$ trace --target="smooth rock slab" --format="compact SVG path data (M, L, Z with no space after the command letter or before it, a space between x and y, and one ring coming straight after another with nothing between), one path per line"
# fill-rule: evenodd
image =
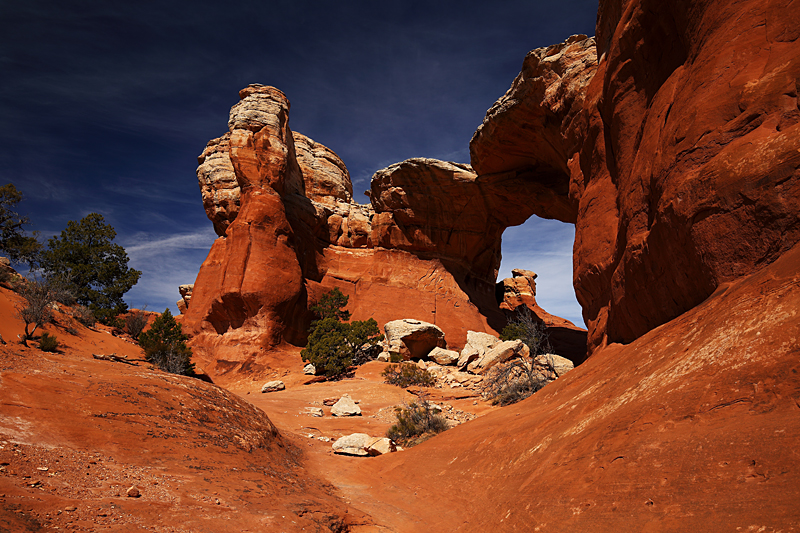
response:
M520 340L513 340L511 341L504 341L497 345L487 352L481 357L468 365L468 371L477 374L484 374L491 368L496 365L518 356L523 357L527 357L530 352L529 348Z
M264 393L277 391L284 390L285 386L284 382L279 380L274 380L276 381L272 381L265 383L262 387L261 392Z

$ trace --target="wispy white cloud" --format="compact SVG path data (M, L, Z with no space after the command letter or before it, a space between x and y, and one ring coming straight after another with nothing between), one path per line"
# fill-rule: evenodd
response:
M169 307L174 314L178 311L175 302L179 299L178 286L182 284L193 283L210 248L217 236L211 227L194 232L175 235L154 235L141 233L130 236L125 240L130 266L143 272L139 282L125 297L130 306L140 308L146 304L150 310L160 311Z

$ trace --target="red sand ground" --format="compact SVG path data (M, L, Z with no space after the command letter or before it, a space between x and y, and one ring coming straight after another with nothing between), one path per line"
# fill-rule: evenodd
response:
M721 288L703 304L627 345L611 345L524 403L495 409L471 398L444 400L458 408L483 415L409 450L375 458L337 457L319 436L333 438L356 431L380 436L388 427L391 407L409 398L407 393L379 382L380 363L365 365L351 380L305 385L298 355L283 351L269 372L286 380L286 391L262 394L259 386L269 377L227 379L233 395L213 385L152 370L144 363L134 366L91 359L91 352L142 356L136 345L105 332L79 328L79 338L56 330L66 346L62 353L48 354L10 342L0 354L0 531L76 530L81 531L327 531L338 527L356 531L741 531L788 532L800 530L800 323L800 246L769 267ZM321 402L346 392L361 403L362 417L335 419ZM8 341L22 326L9 318L14 295L0 289L0 331ZM322 406L326 415L320 419L303 413L308 406ZM134 484L143 492L140 498L127 498L124 491Z

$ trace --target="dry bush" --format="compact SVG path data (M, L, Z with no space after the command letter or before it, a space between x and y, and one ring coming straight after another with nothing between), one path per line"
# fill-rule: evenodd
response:
M435 411L425 396L421 395L417 401L403 407L399 407L394 410L398 421L387 431L387 437L406 447L414 446L435 435L449 429L446 419Z
M32 339L36 330L52 320L52 305L56 301L54 291L46 280L31 279L33 280L20 280L15 287L16 292L23 297L24 303L17 305L17 315L25 324L25 328L22 343L27 347L27 341Z
M527 398L542 388L550 381L549 376L555 375L555 370L549 358L538 358L532 356L524 358L519 358L494 366L483 379L483 397L491 399L493 404L503 406L512 404Z
M96 323L96 318L93 312L87 307L82 305L78 305L73 308L73 315L76 320L85 326L89 327L93 327Z
M132 310L125 318L125 328L132 338L137 339L147 324L148 319L145 312L147 305L141 310Z
M387 365L381 374L384 378L385 382L392 385L396 385L402 388L406 388L410 386L419 386L430 387L434 385L435 381L433 376L426 370L420 368L413 363L403 362L403 363Z

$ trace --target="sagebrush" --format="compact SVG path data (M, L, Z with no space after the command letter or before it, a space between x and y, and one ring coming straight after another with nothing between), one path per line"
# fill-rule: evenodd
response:
M44 332L41 337L39 343L39 347L42 351L49 352L56 352L58 348L59 344L56 335L51 335L46 332Z
M431 437L448 429L449 427L445 418L438 413L426 397L422 396L407 406L395 408L397 422L387 431L387 437L404 446L408 447L418 444Z
M430 387L434 385L435 381L433 376L428 371L417 366L416 364L407 362L402 362L398 364L391 364L386 366L381 375L383 376L386 383L404 388L411 386L417 386Z
M17 306L17 315L25 324L24 332L21 341L27 347L27 341L32 339L37 329L52 321L52 311L56 298L56 292L47 280L35 279L22 279L15 285L15 291L23 297L23 302Z
M148 320L147 316L145 312L147 305L141 310L132 310L125 318L125 328L132 338L137 339L147 324Z

